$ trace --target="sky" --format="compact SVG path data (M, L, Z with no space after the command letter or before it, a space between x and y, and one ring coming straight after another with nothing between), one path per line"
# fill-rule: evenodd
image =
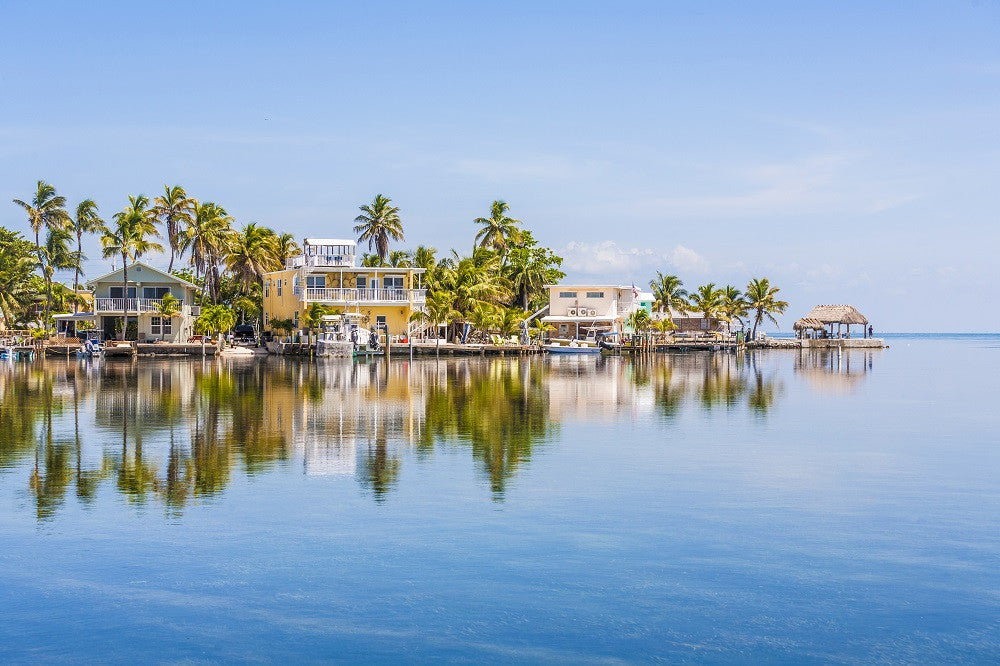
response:
M165 184L182 184L192 197L219 202L242 224L253 221L298 236L349 236L358 207L382 192L400 207L407 243L468 252L476 229L472 221L501 198L541 242L564 256L568 281L647 285L657 272L678 274L689 289L707 283L744 285L751 277L767 276L791 305L780 323L785 332L816 303L853 303L882 331L1000 331L996 292L1000 225L1000 3L988 0L940 2L579 2L67 3L0 1L0 226L28 231L23 213L7 200L30 197L39 178L53 184L72 204L93 197L107 219L133 194L157 195ZM93 277L108 270L92 238L86 270Z

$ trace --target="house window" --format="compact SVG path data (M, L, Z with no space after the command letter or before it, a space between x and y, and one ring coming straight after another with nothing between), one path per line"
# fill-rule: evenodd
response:
M170 287L143 287L143 299L154 299L158 300L163 298L166 294L170 293Z
M382 315L376 315L376 329L381 330L387 330L386 316Z
M269 313L265 312L264 315L264 327L268 327L270 323L270 320Z
M153 316L151 319L151 334L156 335L168 335L172 334L172 318L168 318L157 316Z
M307 288L326 288L326 281L325 276L306 276L306 284Z
M564 291L559 293L559 298L571 299L577 297L577 292L573 291Z
M266 282L265 280L264 291L264 296L265 298L269 297L269 290L271 282L271 280L267 280Z
M125 298L123 291L123 287L118 286L118 287L113 286L109 288L109 294L110 298ZM128 295L127 298L136 298L136 287L128 287L127 291Z
M293 326L298 329L299 323L299 312L295 310L294 315L293 322Z
M280 297L282 296L282 279L278 279L276 284L277 290L277 296Z
M299 276L295 275L293 279L293 294L300 294L300 285Z
M384 276L383 279L383 288L388 289L403 289L404 282L404 278L401 276Z
M356 288L362 290L366 288L367 284L367 280L366 276L356 276Z
M600 291L588 291L585 296L589 299L604 299L604 292Z

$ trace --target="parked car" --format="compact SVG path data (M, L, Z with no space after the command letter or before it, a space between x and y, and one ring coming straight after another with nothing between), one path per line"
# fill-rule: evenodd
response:
M256 338L256 332L253 326L249 324L241 324L234 327L231 332L231 335L234 342L241 342L254 341Z

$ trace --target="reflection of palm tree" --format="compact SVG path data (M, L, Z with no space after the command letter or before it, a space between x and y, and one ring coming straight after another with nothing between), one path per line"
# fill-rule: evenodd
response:
M752 410L761 416L765 416L773 405L778 392L778 388L773 380L766 379L760 370L754 369L754 382L749 394L748 403Z
M376 501L384 501L388 493L396 485L401 467L401 462L398 457L389 455L386 438L381 431L373 446L368 446L364 461L364 472L363 481L374 493Z

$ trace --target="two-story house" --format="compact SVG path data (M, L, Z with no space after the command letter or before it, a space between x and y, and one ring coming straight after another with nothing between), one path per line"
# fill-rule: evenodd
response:
M128 325L125 329L127 339L149 342L160 340L171 342L185 342L193 335L194 322L201 308L193 304L199 289L196 285L144 263L138 262L129 266L127 273L128 283L123 285L123 270L119 269L89 281L89 285L93 291L93 314L95 323L105 339L114 339L118 338L127 315ZM177 299L179 313L171 317L164 316L160 309L163 297L169 293Z
M641 306L635 287L620 285L591 285L545 285L549 292L549 313L541 320L554 328L554 337L567 338L585 338L594 333L606 333L611 332L624 333L631 332L626 326L625 321L631 312Z
M383 329L390 335L405 335L409 332L411 315L424 307L426 292L421 283L425 269L409 267L361 267L356 265L356 241L345 239L305 238L301 254L289 258L284 269L265 274L263 304L265 329L274 330L272 323L275 319L291 320L296 330L303 330L305 314L312 304L319 303L337 311L361 315L363 325Z

